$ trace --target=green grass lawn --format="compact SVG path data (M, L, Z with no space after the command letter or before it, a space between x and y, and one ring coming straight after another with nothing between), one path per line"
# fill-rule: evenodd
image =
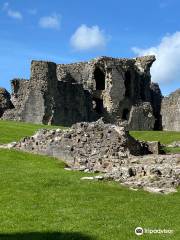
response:
M129 240L140 239L157 240L165 239L180 240L180 191L174 194L166 195L159 195L141 191L132 191L114 182L105 182L83 181L79 179L83 176L89 176L89 174L64 170L64 163L53 158L25 153L12 150L4 150L0 149L0 240ZM0 142L3 143L14 141L27 135L31 135L43 125L36 125L20 123L0 121ZM134 234L134 229L138 226L153 229L155 228L175 230L172 235L152 235L148 234L139 237ZM176 138L176 133L174 138L172 141Z
M0 206L0 240L8 239L17 240L28 239L30 240L49 239L53 240L58 239L80 239L117 240L138 239L134 233L135 227L140 226L150 228L172 229L176 232L168 237L155 235L145 235L140 239L180 239L180 192L167 196L151 194L143 191L134 192L113 182L99 182L83 181L79 178L88 174L77 172L65 171L63 163L52 158L24 153L15 151L4 150L0 150L0 179L1 183Z
M45 128L49 129L56 128L61 128L58 126L53 126L34 124L26 123L11 121L4 121L0 120L0 144L4 143L8 143L13 141L17 141L26 136L30 136L34 134L38 129Z
M162 144L164 144L166 145L171 143L175 141L180 141L180 132L166 131L130 131L130 134L135 138L139 140L150 141L158 141ZM163 150L167 153L180 153L180 147L163 147Z
M165 152L168 153L180 153L180 147L164 147Z
M180 132L166 131L130 131L130 134L135 138L140 140L149 141L160 141L160 143L165 144L169 144L175 141L180 141Z

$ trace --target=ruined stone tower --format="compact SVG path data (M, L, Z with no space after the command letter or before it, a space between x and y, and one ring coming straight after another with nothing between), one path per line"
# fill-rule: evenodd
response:
M150 67L155 60L155 56L146 56L133 59L121 59L106 57L102 57L94 59L88 62L84 62L69 64L57 64L50 62L36 61L32 61L31 68L31 75L30 80L22 80L16 79L12 80L12 102L15 108L6 111L2 118L37 123L70 125L76 122L85 121L93 121L103 117L104 121L117 124L123 121L130 127L128 128L137 130L158 128L159 117L157 107L153 100L156 95L157 98L157 90L151 82ZM157 100L161 102L161 96Z

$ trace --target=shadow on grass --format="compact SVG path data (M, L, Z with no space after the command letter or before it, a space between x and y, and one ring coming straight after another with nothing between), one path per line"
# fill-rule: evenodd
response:
M81 233L75 232L63 232L65 233L57 232L31 232L29 233L5 233L1 234L0 232L0 240L96 240L94 237L86 235Z

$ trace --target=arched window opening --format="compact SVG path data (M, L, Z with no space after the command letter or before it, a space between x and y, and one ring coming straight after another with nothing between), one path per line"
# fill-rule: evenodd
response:
M129 116L129 110L128 109L124 109L122 115L122 119L124 120L128 120Z
M94 72L94 76L96 84L96 90L104 90L105 88L105 74L98 68L96 68Z
M130 97L131 95L131 75L130 71L127 71L125 74L125 83L124 81L125 87L125 95L126 97Z

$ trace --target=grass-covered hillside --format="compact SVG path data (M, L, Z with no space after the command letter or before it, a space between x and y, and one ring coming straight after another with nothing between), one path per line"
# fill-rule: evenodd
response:
M142 191L132 191L114 182L105 182L83 181L79 179L83 176L89 176L89 174L64 170L64 163L53 158L49 157L34 155L17 151L0 149L0 240L109 240L146 239L151 240L169 239L176 240L180 240L180 191L174 194L166 195L162 195L154 194ZM20 123L0 121L0 142L4 143L18 140L20 138L33 133L42 126ZM175 231L172 235L146 234L139 237L134 234L134 229L138 226L153 229L171 229Z

